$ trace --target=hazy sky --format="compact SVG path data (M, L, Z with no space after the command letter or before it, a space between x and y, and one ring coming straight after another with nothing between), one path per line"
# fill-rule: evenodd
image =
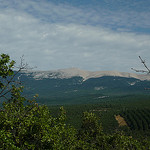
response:
M0 0L0 53L5 53L10 54L11 58L19 62L21 56L24 55L24 58L30 66L37 66L37 70L51 70L75 67L82 69L94 71L101 70L115 70L128 72L132 72L130 68L133 67L137 69L143 67L138 58L139 54L147 63L150 67L150 0Z

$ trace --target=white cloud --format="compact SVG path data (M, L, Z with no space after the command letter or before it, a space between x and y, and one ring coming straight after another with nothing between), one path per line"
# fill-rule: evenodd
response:
M127 32L115 31L105 28L102 26L92 26L92 24L85 24L90 20L97 22L100 18L95 11L85 14L85 10L64 5L55 5L51 3L42 2L26 1L23 3L16 1L16 5L3 3L7 6L7 9L0 9L0 46L1 52L7 53L11 55L11 57L19 62L19 58L24 54L27 62L32 66L38 66L38 69L48 70L72 67L78 67L82 69L93 70L109 70L130 71L130 67L139 67L138 62L138 54L148 59L150 56L149 50L150 48L150 35L139 34ZM118 17L114 16L110 21L120 23L120 25L125 24L120 21L121 17L125 15L124 13L123 15ZM104 13L105 18L100 20L104 25L110 18L107 13ZM93 18L88 18L89 16L93 16Z

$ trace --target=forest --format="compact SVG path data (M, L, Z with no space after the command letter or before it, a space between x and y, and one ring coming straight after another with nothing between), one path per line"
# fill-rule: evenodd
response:
M127 135L131 135L137 139L143 138L148 139L150 140L150 100L150 96L140 95L142 96L130 96L117 98L117 97L108 101L104 101L98 104L89 104L83 105L85 104L77 105L64 105L64 107L66 111L67 119L66 121L77 128L80 128L82 120L83 119L81 117L85 110L86 111L94 113L99 119L99 120L103 127L103 132L108 133L108 134L113 133L117 130L118 131L122 131ZM122 116L125 120L127 124L127 126L120 126L115 118L116 114ZM58 112L60 106L49 106L49 108L51 112L51 114L55 116Z
M0 54L0 99L3 103L0 109L0 149L5 150L48 150L52 149L57 150L100 150L98 149L107 150L146 150L150 149L150 95L142 95L134 96L134 95L119 97L114 97L106 101L102 101L97 104L66 105L62 106L58 105L48 106L37 103L36 99L39 95L34 95L32 99L28 99L22 95L23 89L22 83L15 80L16 74L21 70L26 68L26 64L22 63L17 72L14 72L15 61L11 60L8 54ZM115 118L116 115L121 115L125 120L128 126L120 126Z

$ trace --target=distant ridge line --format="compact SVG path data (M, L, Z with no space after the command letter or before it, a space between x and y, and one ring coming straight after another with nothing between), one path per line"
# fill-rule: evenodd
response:
M84 81L91 78L97 78L105 76L111 76L120 77L131 78L135 78L141 80L150 80L150 75L146 74L129 73L127 72L110 71L90 71L82 70L78 68L70 68L66 69L61 69L50 71L26 71L22 72L28 75L29 74L31 74L32 75L34 79L52 78L59 78L63 79L66 78L70 78L78 76L83 78L83 82Z

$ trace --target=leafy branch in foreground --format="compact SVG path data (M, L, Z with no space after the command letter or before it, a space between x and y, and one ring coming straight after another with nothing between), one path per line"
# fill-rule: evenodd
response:
M21 57L21 62L19 67L16 67L18 70L14 72L13 69L14 69L15 61L10 61L10 56L6 54L1 54L0 57L0 99L2 98L8 100L9 100L10 94L9 94L15 85L16 88L19 84L20 87L21 82L17 81L15 78L18 73L23 70L27 69L27 67L28 65L23 62L23 57ZM9 96L9 97L7 96L8 94Z
M0 149L13 149L17 150L28 149L67 149L67 147L75 147L75 144L81 145L73 141L78 138L75 135L76 131L74 128L70 127L65 124L65 113L63 107L60 108L60 114L56 119L50 115L49 109L45 106L40 105L36 103L35 99L31 100L25 99L21 94L23 87L15 81L15 77L17 73L26 67L22 62L21 65L15 74L13 70L15 62L10 60L9 56L5 54L0 54L0 85L1 83L0 90L0 101L4 97L7 101L3 102L3 106L1 107L0 114ZM6 98L7 93L10 95Z

